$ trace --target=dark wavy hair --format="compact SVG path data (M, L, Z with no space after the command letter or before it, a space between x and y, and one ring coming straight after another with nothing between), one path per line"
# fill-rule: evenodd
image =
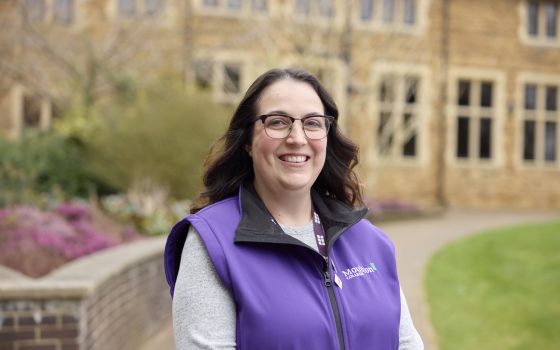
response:
M246 150L246 145L251 143L254 123L257 111L257 104L263 91L269 86L282 79L291 79L309 84L316 92L323 104L326 115L333 116L335 120L330 128L328 136L325 164L313 186L315 190L322 194L340 201L352 207L363 205L361 190L355 173L353 169L358 163L358 147L349 139L341 134L337 124L339 114L336 104L331 96L316 77L304 70L296 68L273 69L266 72L256 79L247 91L234 113L226 132L213 147L208 158L205 163L205 173L203 179L205 190L195 199L191 208L191 213L195 213L206 206L236 194L241 184L253 180L254 176L252 161Z

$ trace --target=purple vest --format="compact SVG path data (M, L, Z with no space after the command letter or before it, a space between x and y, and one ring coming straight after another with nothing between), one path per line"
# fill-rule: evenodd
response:
M203 239L211 259L221 280L229 288L236 303L237 317L236 332L237 349L355 349L397 350L399 345L400 294L393 245L384 233L363 218L365 211L354 211L340 203L313 193L313 203L321 219L327 237L329 257L328 262L318 253L296 239L286 235L274 221L256 194L242 187L238 195L211 205L177 223L170 232L165 251L166 277L173 293L182 249L189 225L193 225Z

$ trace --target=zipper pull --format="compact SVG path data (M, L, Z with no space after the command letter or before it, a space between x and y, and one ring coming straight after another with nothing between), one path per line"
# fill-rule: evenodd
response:
M330 272L327 270L325 270L323 274L324 276L324 280L326 287L331 287L331 281Z

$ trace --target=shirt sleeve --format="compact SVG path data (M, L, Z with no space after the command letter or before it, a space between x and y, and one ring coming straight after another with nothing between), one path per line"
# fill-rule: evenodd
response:
M398 350L423 350L424 346L423 342L419 334L414 326L402 288L400 291L401 308L401 312L399 332L399 345Z
M222 283L210 259L203 241L195 229L190 227L183 250L178 274L176 282L172 306L174 335L177 350L198 349L235 350L236 346L236 313L235 304L229 290Z

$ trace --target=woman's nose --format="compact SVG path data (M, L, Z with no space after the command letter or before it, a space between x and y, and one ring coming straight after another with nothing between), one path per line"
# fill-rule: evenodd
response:
M291 127L290 132L287 138L287 141L291 143L299 143L303 144L307 143L307 138L305 134L301 120L297 120L295 121L294 121Z

